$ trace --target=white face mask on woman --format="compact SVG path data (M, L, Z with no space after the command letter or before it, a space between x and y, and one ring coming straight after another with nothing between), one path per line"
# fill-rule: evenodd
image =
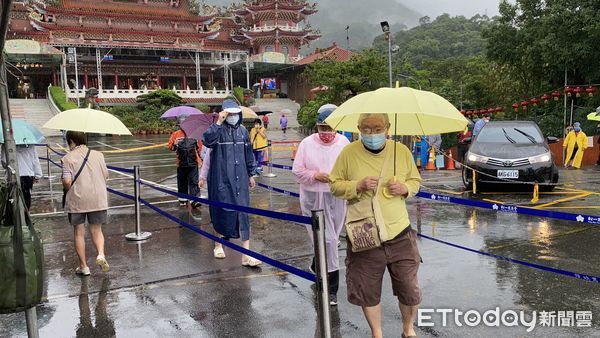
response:
M229 114L226 118L226 122L231 125L234 126L238 123L240 118L239 114Z

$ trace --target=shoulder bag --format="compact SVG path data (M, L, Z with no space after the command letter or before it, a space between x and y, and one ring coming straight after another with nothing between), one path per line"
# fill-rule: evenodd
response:
M388 151L380 174L378 186L372 198L358 201L353 203L349 203L347 207L346 220L345 224L347 235L351 243L351 248L353 252L359 252L369 250L375 248L380 247L382 243L389 240L383 217L377 198L382 183L381 181L386 171L387 165L391 156L392 151Z
M80 175L88 160L91 151L92 150L88 148L88 150L85 156L81 166L71 182L71 188L75 183L75 182ZM67 191L68 193L69 189L63 187L62 207L64 209L66 201Z

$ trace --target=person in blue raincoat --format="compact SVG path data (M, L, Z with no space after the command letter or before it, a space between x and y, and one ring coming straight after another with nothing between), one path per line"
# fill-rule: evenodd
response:
M241 123L241 109L235 100L227 99L222 104L223 111L219 115L217 121L203 134L203 143L205 147L210 148L210 163L207 180L209 200L244 206L249 206L249 189L255 187L256 164L248 131ZM241 238L243 247L249 250L250 227L248 214L218 207L210 206L209 210L213 226L216 232L225 239L236 238ZM242 254L242 265L252 267L260 265L261 261ZM215 258L225 258L225 253L220 243L215 243L214 254Z

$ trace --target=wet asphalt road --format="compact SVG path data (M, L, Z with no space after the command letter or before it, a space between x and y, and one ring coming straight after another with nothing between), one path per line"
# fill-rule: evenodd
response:
M143 207L142 226L144 231L152 231L153 237L144 243L128 243L123 236L134 229L133 209L129 200L110 195L110 222L104 227L107 257L112 271L103 275L95 265L89 278L75 276L76 258L72 242L72 230L63 214L59 213L60 183L55 177L51 195L47 180L36 186L32 213L45 241L46 282L44 303L37 308L41 337L307 337L318 336L313 286L305 280L265 265L260 269L242 268L240 256L228 249L225 261L212 258L212 242ZM424 296L421 308L444 308L466 310L524 310L529 315L534 311L593 311L592 327L538 327L528 334L524 326L495 328L458 326L450 320L447 327L442 327L441 316L433 316L436 326L416 328L420 337L488 336L509 337L535 336L584 337L600 336L600 285L479 255L421 238L418 243L424 262L421 266L419 277ZM600 227L507 213L502 213L414 198L408 205L413 227L423 234L482 251L566 270L600 276ZM304 225L252 216L252 234L251 249L305 270L310 262L312 250ZM109 164L121 167L141 164L143 178L175 187L173 155L162 149L131 153L105 155ZM359 308L348 303L342 274L338 308L332 311L334 337L368 337L370 332ZM142 196L185 221L209 230L208 208L190 214L175 203L173 197L143 188ZM297 199L258 188L252 192L251 206L295 214L300 212ZM382 299L384 330L387 337L400 337L400 314L386 274ZM426 187L462 194L457 173L433 172L423 174ZM0 315L0 337L26 336L24 314ZM165 137L145 137L134 141L116 138L97 139L111 147L94 142L94 149L128 148L164 142ZM600 191L591 181L597 175L595 167L579 172L568 172L563 175L566 189L582 189L577 184L585 184L586 189ZM260 181L288 190L298 191L290 172L275 170L279 177ZM112 172L109 186L132 195L133 187L129 177ZM506 192L499 195L478 195L474 197L526 203L530 197ZM553 206L594 206L594 193L586 197ZM276 163L290 164L289 153L275 153ZM566 196L542 195L543 204ZM593 214L595 208L565 210ZM88 256L95 257L92 243L88 240ZM345 243L343 239L339 257L345 258ZM288 134L288 139L298 139Z

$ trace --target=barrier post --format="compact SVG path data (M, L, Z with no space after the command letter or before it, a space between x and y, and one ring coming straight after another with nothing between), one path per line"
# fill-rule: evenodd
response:
M273 161L272 152L272 144L271 140L268 140L268 146L267 150L268 154L269 162L268 164L267 162L268 172L267 174L263 174L263 177L270 178L278 177L277 176L277 175L273 173L272 169L272 165L271 165Z
M316 260L316 282L318 299L317 304L319 325L320 327L321 337L330 338L331 336L331 325L329 299L328 273L325 240L325 227L324 214L323 210L314 210L312 213L312 219L313 241Z
M47 167L47 176L44 178L47 178L49 180L51 177L51 167L50 158L50 154L49 150L48 145L46 145L46 149Z
M125 236L127 240L134 241L140 241L145 240L151 237L153 235L149 232L141 232L141 228L140 221L141 217L140 208L140 196L141 180L139 170L139 166L134 166L134 187L135 209L135 216L136 228L134 233L130 233Z
M39 338L39 335L37 321L37 315L36 308L35 306L25 310L26 317L26 321L28 336L28 338Z

